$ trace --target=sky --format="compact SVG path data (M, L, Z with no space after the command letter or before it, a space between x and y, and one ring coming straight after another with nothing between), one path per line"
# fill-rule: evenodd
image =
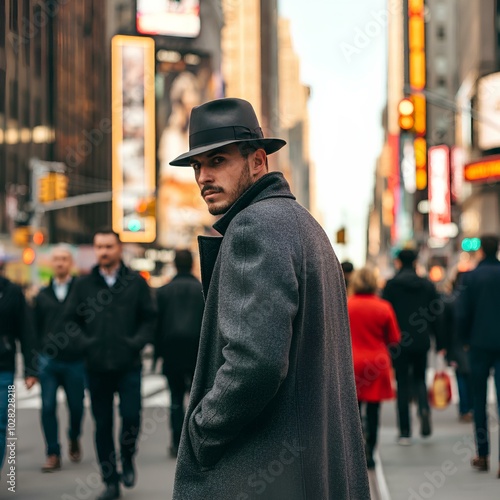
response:
M322 214L322 222L340 260L350 259L358 267L365 262L368 211L372 196L376 160L381 151L383 142L382 111L386 101L387 21L386 0L315 0L307 3L302 0L279 0L279 14L290 19L294 47L301 60L301 77L303 83L311 86L312 90L309 107L311 125L310 138L312 160L315 162L318 206ZM347 245L335 245L335 233L342 225L347 228Z

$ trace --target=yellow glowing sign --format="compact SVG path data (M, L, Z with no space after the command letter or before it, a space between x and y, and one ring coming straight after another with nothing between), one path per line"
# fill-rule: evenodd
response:
M113 228L124 242L153 242L156 237L156 218L154 214L137 212L138 201L154 194L156 187L155 165L156 163L155 142L155 47L153 38L117 35L112 38L112 173L113 193L112 212Z
M422 137L417 137L414 141L415 160L416 168L416 186L417 190L424 190L427 186L427 145L426 140Z
M414 130L417 135L424 135L426 132L426 100L424 94L415 94L411 97L413 97L414 109L415 107L414 116Z
M426 67L425 44L424 4L423 0L409 0L409 7L408 34L409 56L409 75L410 85L413 90L424 90L426 83Z
M483 160L465 165L464 170L464 179L469 182L488 181L500 178L500 157L495 157L495 158Z

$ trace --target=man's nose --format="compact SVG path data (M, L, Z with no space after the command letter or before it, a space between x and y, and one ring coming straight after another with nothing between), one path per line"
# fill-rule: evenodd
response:
M200 166L198 173L198 182L203 185L212 183L213 179L213 174L212 170L207 167L203 166Z

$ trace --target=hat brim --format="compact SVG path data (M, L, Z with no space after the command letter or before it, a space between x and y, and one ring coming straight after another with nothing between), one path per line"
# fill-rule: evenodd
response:
M234 140L234 139L198 147L193 149L188 152L181 155L169 162L170 165L175 166L189 167L191 157L231 144L245 142L257 142L262 145L262 147L268 155L276 152L286 145L286 140L275 138L260 138L258 139L248 139L240 140L242 139Z

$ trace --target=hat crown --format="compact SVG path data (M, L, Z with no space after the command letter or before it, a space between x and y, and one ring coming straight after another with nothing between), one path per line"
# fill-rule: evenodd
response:
M227 127L244 127L251 130L260 129L258 119L252 106L249 102L242 99L234 98L226 98L213 100L196 107L192 111L190 121L189 131L191 135L208 130Z

